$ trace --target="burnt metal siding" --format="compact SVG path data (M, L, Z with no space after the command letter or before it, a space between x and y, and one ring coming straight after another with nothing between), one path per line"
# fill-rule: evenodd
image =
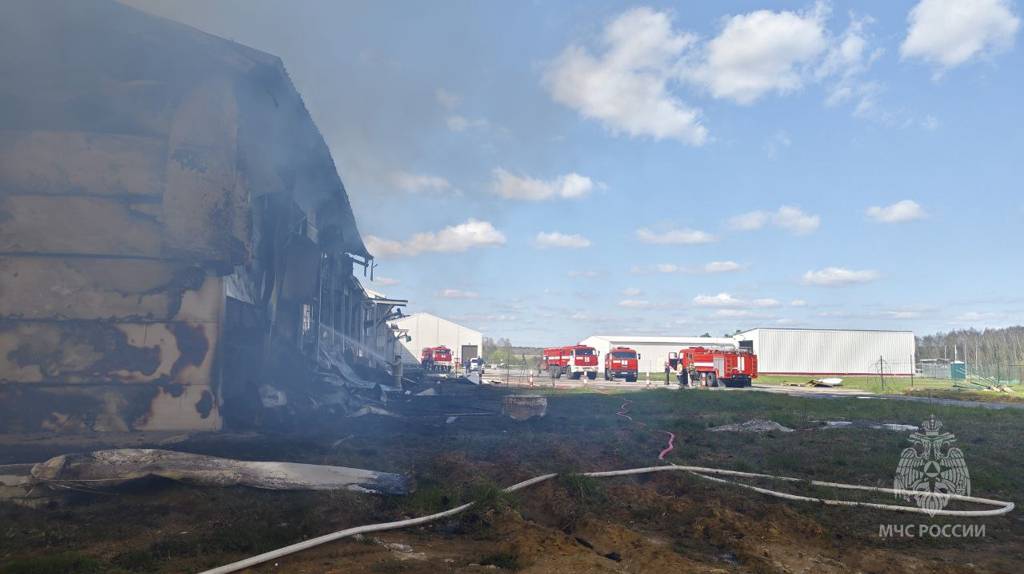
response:
M913 374L914 365L915 341L913 332L904 331L829 330L821 329L781 329L759 328L737 335L737 340L752 340L761 373L822 375L827 374L878 374L880 357L884 362L885 374L902 375Z
M222 428L226 275L242 280L256 320L282 325L316 290L318 278L284 251L298 221L311 231L313 258L324 252L368 256L327 147L278 58L106 0L0 2L0 84L0 245L0 432L108 430L213 430ZM259 334L273 331L258 324L245 331L245 346L265 350ZM281 298L286 276L289 296ZM266 215L260 205L275 206ZM304 275L296 284L288 275Z

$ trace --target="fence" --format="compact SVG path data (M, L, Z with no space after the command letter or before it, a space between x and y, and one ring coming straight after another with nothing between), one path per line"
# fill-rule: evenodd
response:
M949 380L955 384L958 380L989 385L1020 385L1024 378L1024 364L990 363L961 363L963 371L962 378L953 378L954 364L937 360L936 362L925 362L918 364L917 371L920 376L933 379Z

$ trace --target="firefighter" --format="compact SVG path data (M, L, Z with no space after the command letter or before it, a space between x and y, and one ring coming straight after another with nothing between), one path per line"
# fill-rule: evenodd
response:
M670 377L671 369L669 361L666 360L664 364L665 382L665 386L668 386L670 383Z

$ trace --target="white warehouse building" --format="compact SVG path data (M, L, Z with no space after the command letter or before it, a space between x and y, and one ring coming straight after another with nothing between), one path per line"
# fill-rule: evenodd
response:
M914 333L906 331L770 328L757 328L735 335L736 341L752 341L753 351L758 356L758 372L764 374L823 375L858 375L879 374L880 365L888 375L911 375L914 371L916 345Z
M402 362L409 364L419 364L421 350L426 347L445 346L452 350L452 359L460 364L471 358L482 357L482 336L480 332L425 312L420 312L396 320L391 323L398 329L397 333L402 349Z
M732 338L699 337L633 336L590 336L579 343L594 348L599 352L598 363L599 374L604 372L604 358L610 349L616 347L628 347L634 349L639 355L638 367L639 373L650 372L662 372L670 352L677 352L683 348L696 346L737 348L738 342Z

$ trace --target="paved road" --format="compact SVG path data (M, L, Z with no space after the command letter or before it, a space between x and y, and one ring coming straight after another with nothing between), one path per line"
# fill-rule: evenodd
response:
M742 389L726 389L718 388L705 390L724 392L762 392L812 398L856 398L868 400L893 400L978 408L994 410L1011 409L1024 409L1024 402L991 402L903 395L883 395L863 390L829 387L831 388L799 386L765 385L755 384L751 387ZM679 389L679 385L674 382L666 386L663 380L642 380L635 383L628 383L621 380L606 381L601 378L594 380L571 380L563 378L554 380L547 376L539 376L527 370L512 370L508 372L502 370L486 372L483 377L484 384L499 384L520 387L534 387L564 389L593 389L623 391L638 391L656 388Z

